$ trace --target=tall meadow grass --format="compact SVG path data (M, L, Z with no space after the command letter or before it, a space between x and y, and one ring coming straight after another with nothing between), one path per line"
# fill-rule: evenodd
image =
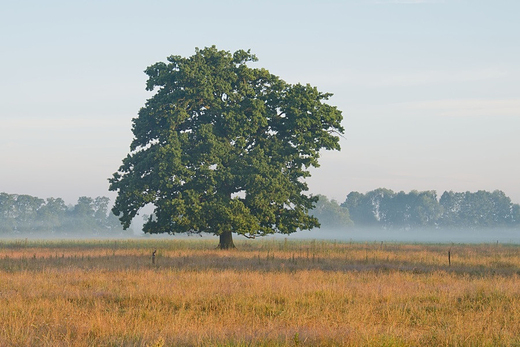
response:
M292 346L296 345L353 346L465 346L520 346L520 247L515 245L437 245L264 240L237 242L238 250L216 250L214 241L197 240L35 241L0 241L0 346L145 346L166 345L207 346ZM157 248L156 262L152 265L151 254ZM451 256L451 267L448 263L448 250Z

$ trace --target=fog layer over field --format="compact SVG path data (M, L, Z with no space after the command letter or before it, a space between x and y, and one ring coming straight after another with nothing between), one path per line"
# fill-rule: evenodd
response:
M487 243L514 244L520 244L520 230L510 229L482 229L478 230L464 229L445 229L389 230L358 228L352 228L341 230L326 229L326 228L301 231L289 235L275 234L257 238L257 240L320 240L344 242L383 242L412 243L441 243L445 244L456 243L474 244ZM60 234L46 233L34 233L26 234L12 233L0 235L0 239L43 239L47 240L76 239L190 239L214 239L217 245L218 237L210 234L198 235L179 234L171 235L153 235L145 234L139 230L133 229L133 233L125 232L108 233L95 235L91 234L64 233ZM235 240L247 240L244 236L234 235Z
M257 238L265 240L319 240L343 242L386 242L409 243L435 243L452 244L450 243L467 244L496 243L503 244L520 244L520 230L502 228L490 229L427 229L405 230L387 230L371 228L361 228L351 227L344 230L325 228L301 231L288 235L280 234L275 234ZM160 238L169 239L214 239L218 244L218 237L213 235L186 235L182 234L170 235L154 235L136 234L135 237L139 237L156 239ZM246 238L239 235L234 235L235 240L247 240Z
M329 240L361 242L401 242L424 243L511 243L520 244L520 230L495 228L497 229L425 229L403 230L386 230L380 229L358 228L354 228L356 227L343 230L323 229L315 229L311 231L300 231L289 236L290 239L306 239ZM277 238L288 237L281 235L276 235Z

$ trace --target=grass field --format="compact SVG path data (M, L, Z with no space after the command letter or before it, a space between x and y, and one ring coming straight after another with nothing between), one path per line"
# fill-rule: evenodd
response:
M194 240L48 241L0 241L0 346L252 346L343 345L350 346L520 346L520 245L437 245L256 240L236 242L238 250L223 251L215 249L216 241ZM155 248L158 252L153 265L151 255ZM448 250L450 254L451 267L448 263Z

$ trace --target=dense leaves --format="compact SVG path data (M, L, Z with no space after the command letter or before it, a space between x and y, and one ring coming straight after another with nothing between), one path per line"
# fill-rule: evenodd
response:
M61 198L49 198L45 200L27 195L0 193L0 234L36 234L40 233L86 235L112 235L116 232L121 233L122 229L116 217L108 210L109 198L105 197L98 197L94 199L85 196L79 198L76 205L67 206Z
M147 204L154 204L154 217L145 222L144 231L150 233L208 232L218 235L232 232L252 237L278 232L288 234L300 229L309 229L318 225L317 219L307 214L317 199L303 193L308 189L304 179L309 176L308 168L318 166L319 150L340 150L338 134L343 133L341 111L325 103L331 95L308 85L291 85L264 69L250 68L247 64L257 60L254 55L242 50L233 53L217 50L214 46L200 50L190 57L170 56L167 63L159 62L147 68L147 89L156 92L133 120L134 138L130 147L130 152L110 181L110 190L117 191L118 195L113 211L119 216L124 227L128 227L139 210Z

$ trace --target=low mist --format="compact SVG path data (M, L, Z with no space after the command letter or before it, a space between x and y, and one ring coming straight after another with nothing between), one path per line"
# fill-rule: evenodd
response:
M372 228L359 228L354 227L341 230L324 228L316 229L309 231L300 231L290 235L277 235L276 238L301 239L334 240L341 242L389 242L412 243L471 243L475 244L482 243L520 244L520 230L503 228L491 229L432 229L428 228L408 230L387 230Z

